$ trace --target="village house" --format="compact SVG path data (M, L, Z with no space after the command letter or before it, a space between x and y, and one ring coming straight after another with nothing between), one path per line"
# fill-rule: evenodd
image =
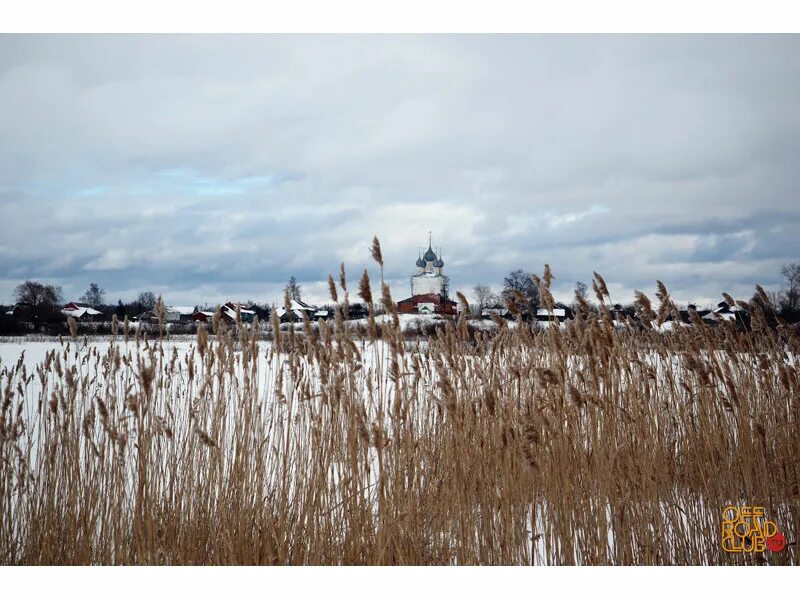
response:
M482 318L486 318L486 319L494 317L494 316L502 318L509 319L512 317L510 310L502 304L497 303L493 305L487 306L481 311L480 316Z
M535 320L538 322L548 322L557 321L560 323L573 318L573 312L570 307L562 303L555 303L551 309L543 308L539 308L536 313Z
M258 319L262 321L267 321L270 316L269 308L253 303L247 306L247 310L253 311Z
M185 306L172 306L165 309L165 320L168 322L190 322L194 320L193 316L195 312L195 307Z
M215 312L211 311L196 310L192 315L193 321L198 322L212 322Z
M256 312L247 308L244 305L239 303L227 302L219 308L221 318L230 323L235 323L237 318L237 308L240 315L242 323L253 323Z
M347 319L352 320L362 319L367 318L368 314L368 309L363 303L357 303L348 305L348 312Z
M618 303L613 305L609 311L612 319L613 326L617 329L625 329L631 327L641 327L641 323L636 315L635 308L631 306L626 307Z
M288 308L285 306L275 309L277 316L281 323L294 322L302 322L304 315L310 320L315 320L314 314L318 312L318 308L302 301L292 299Z
M347 320L355 320L367 318L369 312L367 307L362 303L347 304L347 313L344 318ZM334 319L335 315L336 308L328 306L316 310L311 317L315 321ZM338 308L344 309L341 303Z
M26 321L30 320L33 314L33 308L29 304L21 303L17 303L9 310L5 312L5 315L21 321Z
M70 302L61 309L61 312L68 317L72 317L78 321L85 322L89 322L101 320L102 316L102 312L95 309L89 305L84 303Z
M749 316L747 312L744 308L737 305L730 305L727 301L723 301L718 304L716 308L708 312L702 317L705 322L712 324L717 324L724 321L730 321L735 323L738 327L745 328L749 328Z
M703 319L712 312L710 309L699 309L695 304L690 304L684 308L679 308L677 316L673 313L669 314L665 319L665 323L670 322L679 323L685 326L689 326L694 324L692 317L693 312L698 318Z

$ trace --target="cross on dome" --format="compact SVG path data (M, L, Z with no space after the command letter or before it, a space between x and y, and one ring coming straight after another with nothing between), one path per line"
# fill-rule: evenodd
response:
M423 257L426 262L432 262L437 260L437 254L433 251L432 246L432 238L430 230L429 232L429 246Z

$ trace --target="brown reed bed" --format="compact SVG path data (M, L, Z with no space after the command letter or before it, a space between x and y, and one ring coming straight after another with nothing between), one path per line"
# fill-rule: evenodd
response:
M132 336L123 323L108 350L66 339L30 371L24 360L0 366L0 564L253 564L509 565L615 564L796 564L800 508L800 396L800 342L788 328L770 328L755 304L753 330L745 333L726 323L713 327L701 323L663 335L649 328L615 327L605 306L607 291L599 275L594 279L600 311L582 311L570 327L535 331L521 323L484 333L469 329L464 318L448 324L420 344L409 344L394 317L380 327L375 321L369 278L362 276L359 293L370 302L370 315L364 335L355 335L342 318L299 332L274 330L274 342L265 343L243 326L226 330L219 322L213 339L202 328L193 344L182 347ZM731 555L720 549L720 514L727 504L762 505L790 543L784 552ZM662 320L674 308L662 286L657 309L639 296L639 310ZM544 303L551 302L549 267L539 283ZM382 286L383 303L393 314L390 290Z

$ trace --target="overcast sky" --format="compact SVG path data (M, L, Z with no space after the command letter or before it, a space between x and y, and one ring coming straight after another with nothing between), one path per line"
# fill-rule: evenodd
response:
M756 283L777 290L783 262L800 262L800 41L799 36L22 36L2 35L0 43L0 302L12 303L14 286L29 278L62 285L67 300L78 298L93 280L106 290L106 301L131 300L143 289L162 294L168 304L214 303L229 300L278 301L288 277L297 276L307 301L326 301L325 279L344 261L354 283L365 265L377 277L368 249L374 234L380 238L395 300L407 296L417 254L432 230L434 247L442 247L452 289L469 293L477 282L500 289L504 275L517 267L540 273L548 262L555 275L556 296L567 301L576 280L590 282L592 270L603 274L616 300L629 301L635 288L651 293L660 278L678 301L717 302L722 291L749 298Z

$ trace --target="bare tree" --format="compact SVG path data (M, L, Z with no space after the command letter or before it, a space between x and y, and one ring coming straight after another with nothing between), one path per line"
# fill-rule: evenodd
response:
M56 311L62 300L62 291L61 287L28 280L16 287L15 292L16 301L20 304L24 305L29 309L32 321L37 331L41 321Z
M96 283L90 283L89 287L82 297L80 298L81 302L85 303L96 309L104 304L104 290Z
M767 291L766 293L771 305L774 310L780 308L781 296L780 292L772 291Z
M576 298L581 298L588 302L589 295L588 294L588 288L587 284L581 281L576 281L574 290Z
M781 290L780 297L780 305L781 311L791 318L800 312L800 263L789 263L782 266L781 273L785 280L785 287Z
M574 311L577 312L591 309L591 303L589 298L588 285L581 281L576 281L574 289L574 300L571 306Z
M504 288L502 294L503 299L507 306L512 312L521 313L526 316L535 315L537 309L539 305L539 293L538 286L533 282L532 274L520 269L511 272L508 276L504 278Z
M480 315L484 309L496 302L496 295L491 290L489 286L482 284L476 284L473 289L473 296L475 300L475 303L471 310L475 314Z
M141 312L152 310L155 308L157 300L155 294L150 291L146 291L139 294L136 302L138 306L138 311Z
M294 276L291 276L289 281L286 286L285 289L291 299L297 301L301 301L301 287Z

